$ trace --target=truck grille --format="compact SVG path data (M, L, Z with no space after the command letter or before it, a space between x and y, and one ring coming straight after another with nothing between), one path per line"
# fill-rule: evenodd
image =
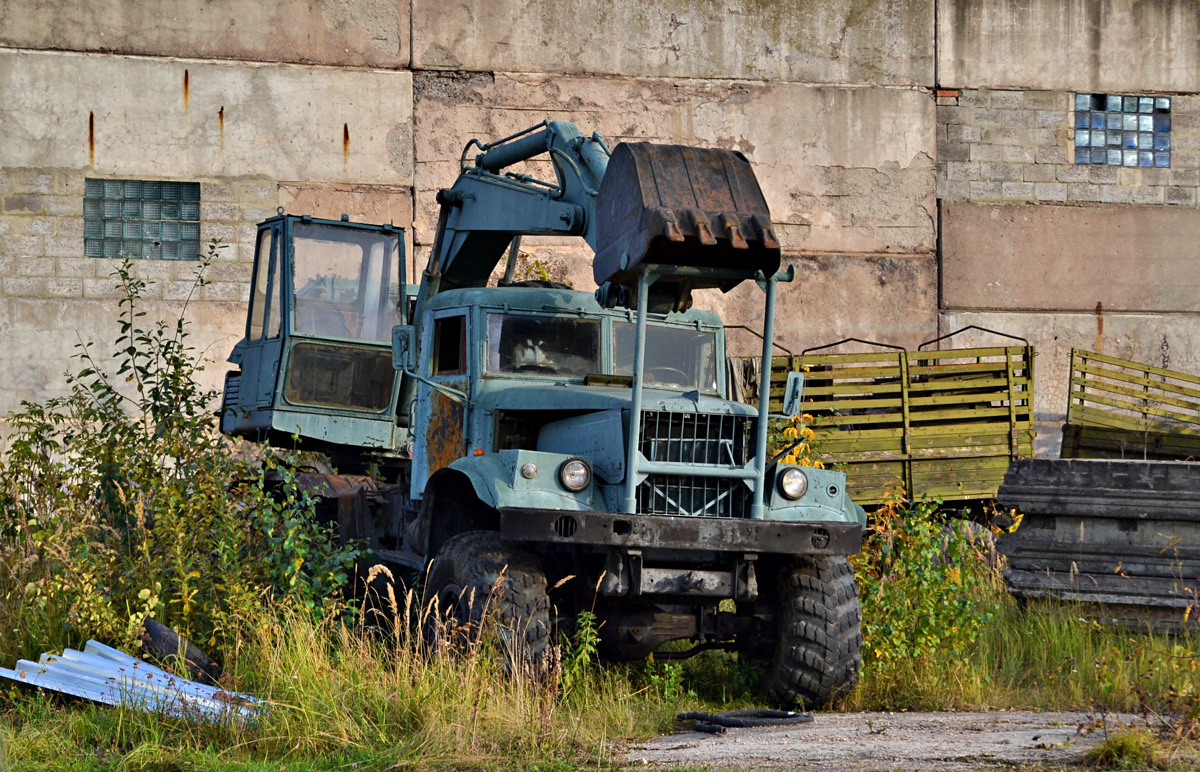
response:
M647 411L642 414L639 450L650 461L661 462L741 467L748 461L748 418L737 416ZM742 480L680 475L651 474L637 489L638 513L683 516L748 517L750 505L750 490Z
M649 461L734 466L743 466L747 460L747 441L748 419L743 416L718 415L648 411L642 413L639 450Z
M715 478L652 474L637 488L638 514L743 518L749 516L751 492L742 480Z

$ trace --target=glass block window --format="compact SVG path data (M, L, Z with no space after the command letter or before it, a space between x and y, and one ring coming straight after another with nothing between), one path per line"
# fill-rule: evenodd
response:
M1170 168L1171 143L1170 139L1171 117L1171 99L1166 97L1079 93L1075 95L1074 112L1074 129L1075 163L1113 166Z
M85 242L85 255L89 257L118 257L181 260L198 259L200 252L200 184L192 182L99 179L87 178L85 182L84 212Z

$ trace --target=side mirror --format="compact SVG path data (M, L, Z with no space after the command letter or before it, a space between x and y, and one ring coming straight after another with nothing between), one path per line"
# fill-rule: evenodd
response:
M782 414L789 418L794 418L801 413L804 381L804 376L802 372L793 371L788 373L782 400Z
M416 333L414 325L398 325L392 328L392 356L394 369L404 372L412 372L416 366Z

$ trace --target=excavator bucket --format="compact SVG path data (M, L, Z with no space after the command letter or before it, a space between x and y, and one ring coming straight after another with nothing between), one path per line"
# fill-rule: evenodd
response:
M689 270L688 282L694 287L719 287L727 291L742 280L730 277L728 270L743 272L748 279L758 270L769 276L780 268L780 247L771 223L769 210L751 165L740 152L722 149L643 143L621 143L613 152L599 190L596 206L597 252L593 265L596 283L635 284L640 267L660 266L668 277L672 266L714 270L712 277Z

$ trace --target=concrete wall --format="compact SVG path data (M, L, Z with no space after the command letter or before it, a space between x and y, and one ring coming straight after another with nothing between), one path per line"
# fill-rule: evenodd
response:
M101 353L116 336L117 283L111 276L116 260L83 257L83 189L86 176L200 181L201 185L201 239L224 241L208 274L210 284L196 293L191 309L195 345L213 359L205 378L209 386L220 385L227 352L242 334L256 222L273 215L280 204L335 217L344 211L367 219L407 224L411 218L412 160L411 74L401 71L370 71L152 58L8 51L0 55L0 133L7 140L0 144L0 332L9 344L0 349L0 368L11 375L0 381L0 412L15 408L21 399L40 399L64 390L63 372L80 368L71 359L80 340L97 340ZM191 289L195 262L137 260L134 274L149 281L146 310L153 316L176 313Z
M938 84L947 88L1014 88L1125 93L1200 91L1200 6L1193 0L939 0L937 18Z
M95 52L151 56L402 68L409 64L410 3L385 0L204 0L12 0L0 5L0 46L29 49Z
M729 78L812 83L854 83L928 85L933 81L933 0L845 0L836 3L825 0L734 0L613 0L528 0L521 2L466 0L450 3L433 0L413 0L412 12L414 30L413 63L416 69L534 72L725 79Z

